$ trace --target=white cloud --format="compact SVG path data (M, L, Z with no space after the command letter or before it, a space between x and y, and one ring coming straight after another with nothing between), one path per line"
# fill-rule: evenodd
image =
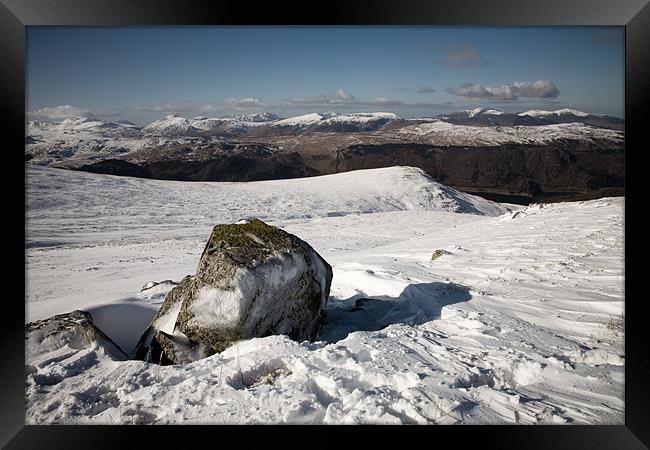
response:
M241 110L266 108L268 105L257 98L247 97L245 98L227 98L220 102L212 102L201 104L186 103L182 104L166 104L146 106L137 106L130 109L134 111L154 112L200 114L219 113L228 112L234 110Z
M252 98L241 98L240 99L234 98L229 98L225 99L223 103L225 106L232 107L238 109L240 109L266 107L267 105L257 98Z
M167 104L144 106L137 106L130 109L134 111L149 112L166 112L171 113L190 112L195 111L201 106L186 104L181 105L171 104Z
M539 98L554 98L559 95L559 91L553 82L546 80L538 80L533 82L521 81L515 81L514 84L513 89L520 97Z
M450 88L448 91L456 96L477 99L514 100L516 97L512 90L509 86L505 85L493 87L472 83L466 83L457 88Z
M335 94L321 94L310 97L293 97L286 100L284 104L285 107L312 109L341 109L352 110L356 108L361 109L384 107L418 108L425 107L433 107L438 105L427 103L407 103L397 99L392 99L384 97L378 97L368 100L358 99L343 89L339 89Z
M79 117L95 117L99 116L106 117L115 117L120 115L119 112L111 110L96 110L76 107L71 105L59 105L61 106L48 107L44 107L27 113L30 120L43 120L60 121L68 118Z
M552 81L542 80L532 82L524 81L515 81L513 85L487 86L475 83L466 83L456 88L448 88L447 91L459 97L473 99L496 100L516 100L520 97L533 98L554 98L559 95L559 91Z

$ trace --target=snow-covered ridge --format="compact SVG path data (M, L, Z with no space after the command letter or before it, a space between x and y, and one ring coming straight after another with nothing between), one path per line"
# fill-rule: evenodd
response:
M223 117L217 118L201 116L190 118L186 118L174 115L169 115L146 126L145 131L166 136L183 136L200 134L204 132L218 129L224 131L243 130L264 125L273 121L272 117L277 117L269 113L263 113L229 117Z
M161 119L151 123L144 128L146 131L159 133L169 135L173 134L178 135L185 135L197 132L200 130L193 125L194 120L174 115L169 115ZM199 121L203 121L202 117Z
M278 116L272 113L266 112L262 112L260 113L254 113L237 115L237 114L233 115L233 119L234 118L243 122L268 122L277 120L281 120Z
M593 142L597 140L614 144L623 143L624 135L622 131L599 128L579 123L568 123L539 126L509 126L485 127L450 124L442 120L403 127L396 133L404 137L442 145L493 146L499 146L505 144L531 144L535 145L544 144L563 139Z
M284 126L307 125L319 122L324 118L321 114L315 113L312 113L303 115L299 116L296 116L280 120L274 122L273 125L280 126Z
M400 117L393 113L383 112L377 112L373 113L354 113L337 115L326 119L325 118L324 122L329 123L348 122L346 123L365 123L380 120L396 120Z
M579 117L585 117L593 114L583 112L572 109L564 108L566 109L559 109L554 111L536 110L531 110L519 113L517 114L520 116L545 117L548 116L573 115Z
M75 117L65 119L60 122L52 122L37 120L27 122L26 128L28 133L32 131L40 131L47 130L51 131L70 132L94 132L98 133L123 130L138 130L141 128L130 122L122 120L113 122L91 117Z
M475 117L481 115L502 115L505 113L502 111L497 109L485 108L477 108L470 110L466 110L467 113L469 117Z
M59 124L55 126L56 129L65 130L75 129L76 130L90 130L95 129L118 128L140 128L136 125L125 121L112 122L94 118L84 117L78 117L74 118L69 118L64 120Z
M31 162L44 165L62 162L75 164L80 161L84 163L92 159L120 158L125 154L157 143L157 137L147 135L145 130L134 124L127 121L118 121L114 122L88 117L68 118L60 122L31 121L26 124L25 154L30 157Z
M317 124L329 125L339 123L362 124L379 121L397 120L398 116L392 113L384 112L374 112L372 113L350 113L346 114L326 113L323 114L315 113L292 117L272 122L276 126L305 126Z
M144 128L149 129L153 129L161 127L167 125L176 125L188 123L190 119L175 115L176 114L170 114L162 118L151 123ZM204 117L199 117L199 119L204 119Z

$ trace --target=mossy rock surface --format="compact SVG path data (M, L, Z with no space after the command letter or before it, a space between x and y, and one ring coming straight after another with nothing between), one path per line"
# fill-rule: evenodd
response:
M251 265L268 257L273 250L288 250L297 248L297 243L294 236L276 227L269 225L258 219L254 219L250 222L238 224L224 224L215 226L201 257L201 261L205 261L204 256L213 254L219 250L224 254L243 265ZM199 265L199 273L201 268Z

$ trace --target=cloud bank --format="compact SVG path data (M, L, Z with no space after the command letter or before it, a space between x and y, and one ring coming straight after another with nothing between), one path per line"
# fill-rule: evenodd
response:
M44 107L36 110L30 111L27 114L30 120L47 120L58 121L75 117L95 117L99 116L106 117L116 117L120 115L119 112L112 110L96 110L78 107L70 105L59 105L61 106L48 107Z
M188 103L178 104L167 104L144 106L138 106L130 108L132 111L145 112L185 113L199 113L203 114L212 113L220 113L235 110L246 110L264 108L269 106L258 98L248 97L243 98L227 98L220 102L212 102L201 104Z
M345 108L352 109L356 108L363 109L367 108L386 107L414 108L431 107L439 106L438 104L417 102L415 103L410 103L397 99L393 99L385 97L378 97L371 99L359 99L343 89L340 89L333 94L321 94L309 97L294 97L286 99L283 107L321 109L325 108L336 109Z
M521 97L530 98L539 98L543 99L556 98L560 93L558 89L552 81L544 80L538 80L533 82L527 81L515 81L512 85L490 86L486 86L475 83L465 83L459 87L452 88L448 88L447 91L452 94L462 98L478 100L516 100Z

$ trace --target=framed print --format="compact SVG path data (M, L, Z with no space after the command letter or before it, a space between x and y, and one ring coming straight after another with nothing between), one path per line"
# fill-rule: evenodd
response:
M9 448L114 446L138 437L158 443L187 442L188 434L247 436L247 430L264 424L263 433L314 432L329 424L338 432L414 433L427 440L439 436L500 448L643 448L649 444L647 368L640 301L627 302L630 174L643 149L642 129L647 113L648 24L650 8L645 1L490 2L336 2L314 9L287 4L250 7L232 2L55 2L2 0L2 86L7 132L5 189L12 234L7 247L13 262L4 336L2 444Z

